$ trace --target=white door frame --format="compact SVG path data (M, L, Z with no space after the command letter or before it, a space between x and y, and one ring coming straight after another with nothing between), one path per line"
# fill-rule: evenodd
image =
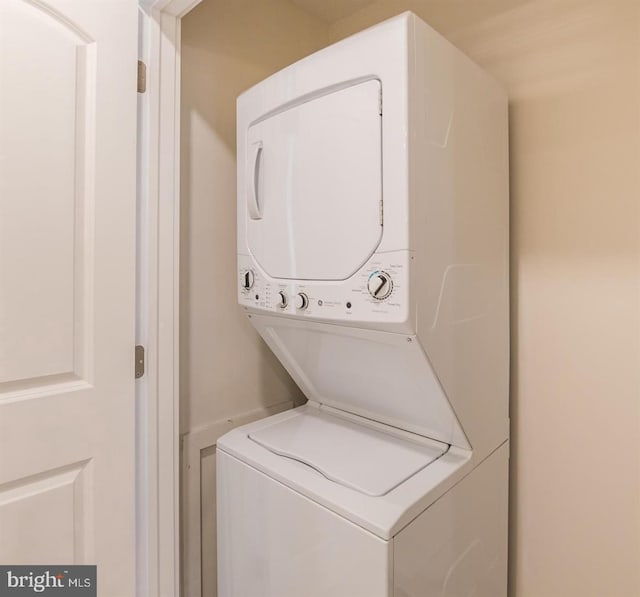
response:
M139 251L138 278L143 299L139 305L137 316L144 328L139 335L144 339L146 353L146 374L138 383L139 414L138 449L142 456L138 461L138 597L178 597L180 593L179 468L179 320L180 96L180 33L182 17L202 0L138 0L143 15L146 63L145 121L141 127L141 171L139 175L139 191L142 195L143 243Z

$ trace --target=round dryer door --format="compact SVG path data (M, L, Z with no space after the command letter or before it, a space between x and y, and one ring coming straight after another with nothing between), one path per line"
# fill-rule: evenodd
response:
M380 83L377 79L364 82L302 100L255 123L248 129L245 175L247 179L247 209L246 232L251 253L266 273L274 278L312 280L344 280L354 274L375 251L382 237L382 193Z

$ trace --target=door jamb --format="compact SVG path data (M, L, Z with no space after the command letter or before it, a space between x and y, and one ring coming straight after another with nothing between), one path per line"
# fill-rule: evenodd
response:
M145 246L141 248L138 274L144 285L145 301L138 309L137 319L146 323L146 328L141 335L146 337L146 371L143 384L138 385L137 399L143 397L147 403L142 420L138 421L138 447L146 457L137 473L137 486L143 501L138 500L138 508L144 508L145 524L138 527L138 597L180 596L179 455L179 340L180 112L180 43L181 19L202 0L139 0L139 6L146 19L147 93L145 133L140 141L145 168L139 174L139 191L145 194L146 213L142 214L146 228Z

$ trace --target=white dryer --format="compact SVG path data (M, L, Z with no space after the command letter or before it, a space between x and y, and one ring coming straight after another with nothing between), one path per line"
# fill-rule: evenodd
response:
M238 298L249 319L309 399L307 405L233 430L217 443L218 597L307 597L506 596L507 568L508 450L508 200L507 99L501 87L453 46L411 13L405 13L301 60L243 93L238 100Z

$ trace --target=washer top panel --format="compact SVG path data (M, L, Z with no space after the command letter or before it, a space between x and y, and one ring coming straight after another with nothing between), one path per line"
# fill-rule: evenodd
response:
M441 456L447 451L449 445L431 440L423 441L413 441L404 436L396 435L324 412L309 409L305 413L249 433L249 438L275 454L299 461L314 469L329 480L369 496L383 496Z

